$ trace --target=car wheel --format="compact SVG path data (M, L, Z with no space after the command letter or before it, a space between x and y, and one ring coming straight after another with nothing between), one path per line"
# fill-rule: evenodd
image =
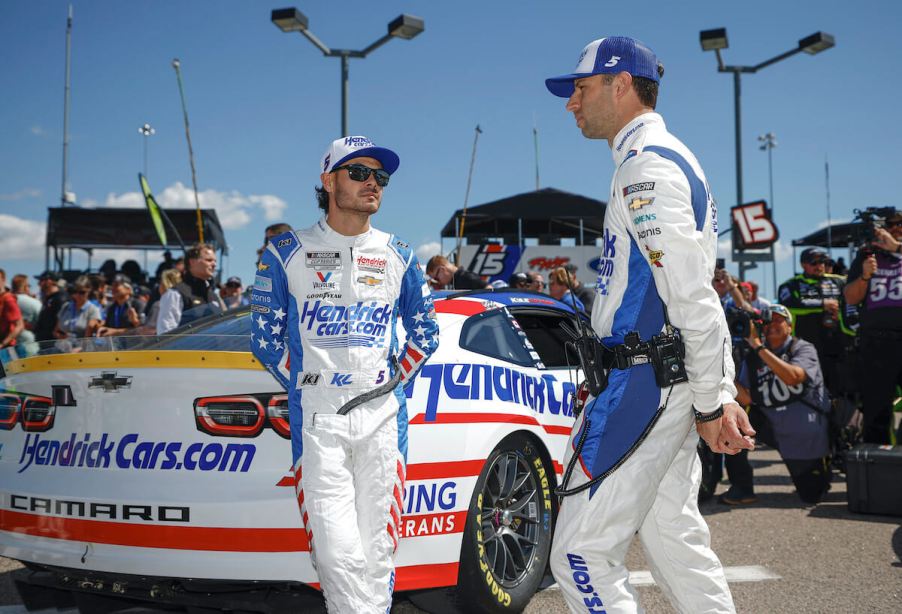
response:
M458 584L458 601L469 611L500 613L518 612L524 609L538 588L546 569L551 544L553 513L551 476L554 470L547 465L536 444L526 436L517 434L504 440L489 456L478 479L470 505L463 537Z

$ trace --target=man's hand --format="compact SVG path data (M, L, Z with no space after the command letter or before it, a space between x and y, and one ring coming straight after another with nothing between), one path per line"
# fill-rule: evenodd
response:
M872 254L862 261L862 273L860 278L864 281L869 281L872 276L876 273L877 265L876 255Z
M823 300L823 306L825 310L835 317L838 315L839 307L839 302L835 299L830 299L828 298Z
M762 343L757 327L754 320L749 320L749 333L747 337L746 336L746 341L751 348L754 349L763 344Z
M889 252L896 252L899 248L900 243L886 230L883 228L877 227L875 230L875 240L873 243L874 246Z
M696 427L699 434L705 441L713 452L733 455L738 453L743 449L754 449L754 439L755 431L751 426L745 411L737 403L726 403L723 407L723 416L719 419L703 423L696 423Z

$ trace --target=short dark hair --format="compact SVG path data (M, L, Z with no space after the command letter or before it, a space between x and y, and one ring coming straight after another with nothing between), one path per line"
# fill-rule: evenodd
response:
M214 248L210 244L204 243L195 243L185 251L185 256L187 260L196 260L200 258L203 251L209 250L215 252Z
M315 188L316 195L318 206L324 213L328 213L329 198L329 194L322 185Z
M292 230L291 224L285 223L275 223L267 226L265 230L265 234L269 235L276 236L285 232Z
M648 108L655 109L657 100L659 83L647 78L632 76L633 87L641 103ZM609 85L613 82L614 74L604 74L603 77L605 85ZM658 62L657 69L659 79L663 77L664 71L663 63Z

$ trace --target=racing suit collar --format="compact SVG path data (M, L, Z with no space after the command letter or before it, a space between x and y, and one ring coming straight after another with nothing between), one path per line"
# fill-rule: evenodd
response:
M327 223L325 216L322 216L315 227L325 243L334 245L336 244L351 247L355 247L362 244L372 235L373 229L371 225L369 230L359 235L348 236L337 232Z
M641 149L641 145L644 140L640 138L645 130L652 125L660 126L661 129L665 129L664 121L662 117L656 113L650 112L639 115L625 125L618 133L612 142L612 153L615 165L619 167L622 162L636 153L630 153Z

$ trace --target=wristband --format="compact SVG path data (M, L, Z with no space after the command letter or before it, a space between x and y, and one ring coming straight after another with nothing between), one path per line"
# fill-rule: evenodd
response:
M755 351L756 355L760 355L761 351L765 350L766 348L767 347L763 344L754 349L754 353Z
M704 423L712 421L720 418L723 414L723 404L719 408L712 412L705 414L698 411L693 408L696 423Z

